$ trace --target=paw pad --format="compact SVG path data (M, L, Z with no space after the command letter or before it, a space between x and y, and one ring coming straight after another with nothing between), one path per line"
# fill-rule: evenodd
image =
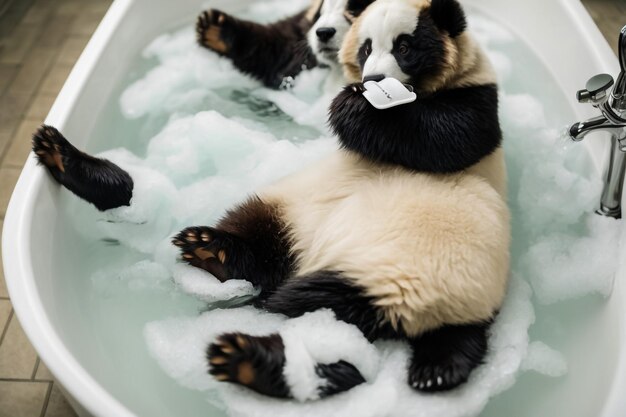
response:
M232 242L228 235L224 233L209 227L189 227L180 232L172 239L172 243L176 246L180 248L182 260L196 267L206 270L221 281L229 280L229 274L226 270L226 263L228 259L227 250L231 250L232 246Z
M50 169L65 172L65 167L63 161L63 150L66 145L67 141L58 131L58 130L50 126L43 125L34 133L32 141L32 148L37 157L38 161Z
M219 337L216 342L210 345L208 351L208 357L210 368L209 372L218 380L238 383L244 385L251 385L255 380L256 372L248 357L246 350L250 345L243 335L239 334L226 334Z
M201 13L198 17L196 25L197 39L200 45L217 52L223 54L227 52L228 48L221 36L221 29L226 21L226 15L220 11L214 10L208 10Z

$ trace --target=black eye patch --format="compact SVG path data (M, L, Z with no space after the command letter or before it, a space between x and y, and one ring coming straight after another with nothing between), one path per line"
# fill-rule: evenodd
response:
M367 39L361 46L359 49L357 56L358 61L361 68L363 68L367 59L371 53L372 47L372 43L371 39Z
M442 36L428 15L421 13L419 23L412 34L404 34L397 37L394 41L392 51L391 51L403 72L410 75L415 79L417 79L434 74L441 70L441 67L445 58L445 49Z

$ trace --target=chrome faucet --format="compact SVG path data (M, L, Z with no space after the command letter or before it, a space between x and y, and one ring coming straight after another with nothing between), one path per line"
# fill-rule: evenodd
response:
M600 74L593 77L587 82L585 89L577 92L577 98L580 103L589 103L600 110L602 115L585 121L573 124L569 131L570 138L575 141L581 141L589 133L597 131L605 131L611 133L611 140L610 159L605 174L600 206L596 213L603 215L621 219L621 202L626 165L626 25L621 31L619 39L619 59L621 70L616 82L607 74ZM612 93L608 93L612 86Z

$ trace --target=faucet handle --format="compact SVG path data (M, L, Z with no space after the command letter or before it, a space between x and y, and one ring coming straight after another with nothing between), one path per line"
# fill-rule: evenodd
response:
M587 81L585 89L577 92L577 100L581 103L591 103L595 106L600 105L608 99L607 91L613 86L614 82L613 77L607 74L598 74Z

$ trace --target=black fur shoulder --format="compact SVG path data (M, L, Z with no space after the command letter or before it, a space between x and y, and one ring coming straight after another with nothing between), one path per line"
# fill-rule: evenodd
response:
M418 171L445 173L458 171L470 167L495 150L501 143L502 135L498 118L498 97L496 84L491 84L439 91L427 97L419 97L415 102L383 110L375 109L362 95L360 85L348 86L335 98L330 108L329 124L339 139L341 146L375 161L399 165Z

